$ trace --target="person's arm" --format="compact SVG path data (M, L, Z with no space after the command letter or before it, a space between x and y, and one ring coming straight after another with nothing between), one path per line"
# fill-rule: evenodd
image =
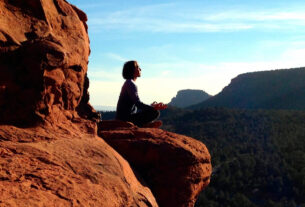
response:
M143 103L143 101L142 103L138 95L138 93L137 86L132 82L131 81L128 87L128 93L132 101L138 108L142 110L147 109L152 107L148 105Z

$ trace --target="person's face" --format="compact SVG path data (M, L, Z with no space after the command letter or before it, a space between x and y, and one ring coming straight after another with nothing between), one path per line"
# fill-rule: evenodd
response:
M141 69L138 64L139 63L135 62L135 67L134 78L142 77L141 76Z

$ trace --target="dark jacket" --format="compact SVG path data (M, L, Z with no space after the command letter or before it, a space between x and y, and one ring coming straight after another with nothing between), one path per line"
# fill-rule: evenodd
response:
M126 121L130 121L130 115L136 113L138 109L142 110L146 110L152 107L141 102L138 93L137 87L133 80L129 79L127 79L123 85L121 91L117 105L116 114L116 119Z

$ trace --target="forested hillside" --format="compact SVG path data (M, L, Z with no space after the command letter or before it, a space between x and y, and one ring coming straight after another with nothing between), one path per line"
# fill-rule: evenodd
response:
M210 107L225 107L230 108L253 109L292 109L305 110L305 68L296 68L294 69L277 70L269 71L255 72L242 74L233 79L230 84L226 87L217 95L197 105L192 107L192 109L196 109Z
M215 207L231 207L261 206L276 207L305 206L305 111L264 110L242 110L211 108L193 111L186 111L174 109L170 109L163 112L162 117L164 124L163 128L167 130L197 138L207 145L212 157L213 167L213 174L210 185L207 188L200 196L197 202L196 206L204 207L208 206Z

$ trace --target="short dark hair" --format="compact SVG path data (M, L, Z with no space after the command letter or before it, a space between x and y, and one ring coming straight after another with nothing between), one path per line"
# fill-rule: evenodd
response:
M136 66L136 64L137 62L133 60L131 61L124 62L126 63L124 64L122 74L124 79L132 79L134 78L134 74Z

